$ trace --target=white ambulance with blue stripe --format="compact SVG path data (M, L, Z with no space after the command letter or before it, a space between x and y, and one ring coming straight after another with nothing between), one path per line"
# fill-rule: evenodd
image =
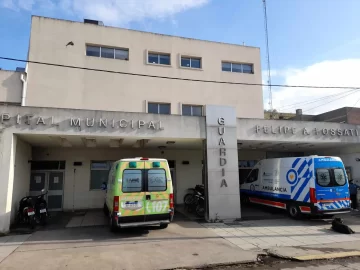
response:
M298 218L303 214L322 216L331 216L337 214L349 212L351 206L350 201L349 184L343 162L339 157L311 156L299 157L268 159L258 162L254 167L246 179L241 179L241 186L240 190L242 202L247 203L247 202L269 206L283 209L288 211L289 215L294 218Z

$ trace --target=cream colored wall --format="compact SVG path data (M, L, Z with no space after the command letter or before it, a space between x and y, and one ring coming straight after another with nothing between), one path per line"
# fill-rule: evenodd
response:
M28 143L24 142L18 138L17 139L16 148L16 152L14 168L14 179L13 184L11 220L13 221L15 217L16 212L18 211L20 199L29 194L30 182L30 174L31 166L28 161L32 159L32 147Z
M19 103L21 103L22 86L22 82L20 79L21 73L19 72L3 70L0 70L0 102Z
M42 148L33 148L33 160L66 160L64 195L64 210L72 210L73 206L73 191L75 190L75 197L74 205L75 209L81 209L102 208L104 201L104 191L100 190L89 190L90 184L90 164L91 160L117 160L123 158L144 156L149 157L161 157L170 160L176 160L176 203L182 203L187 188L193 187L196 184L201 184L202 180L202 150L165 150L163 156L159 150L148 150L124 149L79 149L73 148L67 149L61 148L52 148L48 149ZM81 167L74 167L72 163L79 160L83 163ZM183 160L189 161L190 165L182 165ZM77 170L74 176L74 169ZM74 188L74 178L75 180L75 189Z
M33 61L40 61L64 65L70 65L90 68L142 74L193 79L249 83L261 83L260 49L256 48L203 41L128 30L39 17L32 17L32 23L29 59ZM217 105L227 105L236 107L238 117L263 118L263 102L261 86L249 86L170 80L116 74L33 64L29 64L28 75L28 85L26 105L31 106L141 112L146 112L146 101L171 103L172 114L181 114L180 103L198 105L212 104ZM118 47L129 48L129 61L90 57L85 55L86 44L94 44ZM254 74L246 74L225 72L221 72L221 61L230 61L254 64ZM147 50L167 53L171 53L171 67L146 64L146 56ZM202 70L192 70L179 67L180 54L202 57ZM70 41L74 41L74 46L64 46Z

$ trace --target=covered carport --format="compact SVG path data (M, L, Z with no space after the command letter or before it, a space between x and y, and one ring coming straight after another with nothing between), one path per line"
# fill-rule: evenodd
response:
M349 179L353 179L356 182L360 182L360 170L359 166L360 158L360 127L352 125L340 123L318 122L279 120L237 119L238 158L239 160L239 182L245 179L257 162L263 159L287 157L296 157L314 155L337 156L343 160ZM274 209L261 209L260 213L253 210L242 207L242 217L245 218L268 215L269 210L274 217L278 217L279 211L271 211Z
M107 180L107 173L112 162L122 158L137 157L150 157L165 158L169 160L173 178L176 202L180 204L187 188L191 187L197 183L202 183L203 141L205 137L205 118L167 115L154 115L150 114L75 110L20 107L9 107L0 107L2 133L0 139L1 156L0 162L1 168L0 172L2 181L0 185L1 194L0 209L0 232L6 232L13 221L18 207L19 200L26 195L37 195L43 187L48 190L47 200L52 211L72 211L102 208L104 201L104 192L100 187L102 182Z

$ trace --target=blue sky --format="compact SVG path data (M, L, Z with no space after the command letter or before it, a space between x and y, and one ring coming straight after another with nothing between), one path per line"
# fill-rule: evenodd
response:
M105 24L147 31L217 41L250 45L262 48L262 69L266 70L264 28L262 0L95 0L0 0L0 56L26 59L28 46L31 14L81 21L85 17L103 20ZM354 86L360 86L360 31L359 0L267 0L271 66L273 73L272 82L283 84ZM301 107L309 113L317 113L343 106L360 106L360 93L355 92L340 99L341 95L329 100L306 104L309 100L340 93L343 89L327 90L274 88L273 103L278 110L294 111L296 107ZM12 69L23 64L0 60L0 67L4 69ZM268 91L264 88L264 100L267 106ZM289 106L299 101L299 106Z

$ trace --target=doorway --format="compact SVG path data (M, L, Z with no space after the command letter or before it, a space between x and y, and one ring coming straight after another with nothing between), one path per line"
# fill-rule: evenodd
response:
M176 170L175 166L176 162L175 160L168 160L169 168L170 168L170 172L172 180L173 190L174 202L176 202L176 196L177 198L176 193L177 190L176 185Z
M32 171L30 179L30 196L36 196L41 194L41 190L44 189L48 192L45 198L48 204L48 211L62 211L63 207L63 197L64 175L64 171Z

